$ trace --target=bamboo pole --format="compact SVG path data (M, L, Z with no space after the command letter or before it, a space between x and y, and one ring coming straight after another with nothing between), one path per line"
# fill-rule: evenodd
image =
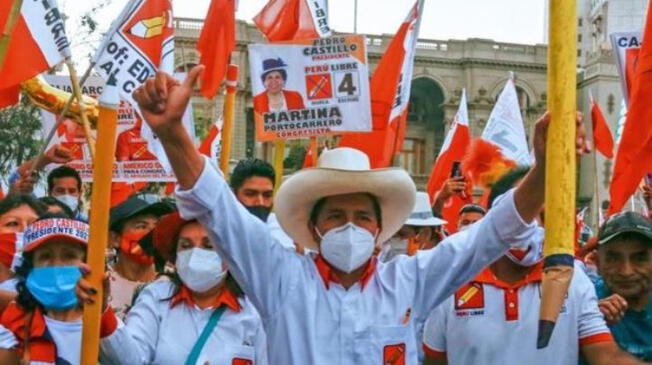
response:
M285 140L281 139L277 139L274 143L274 159L275 181L275 192L279 188L282 182L283 177L284 165L283 167L285 148Z
M234 64L230 64L227 69L226 80L226 93L223 116L222 141L221 140L222 145L220 159L220 168L225 177L228 178L229 172L229 163L235 113L235 99L237 88L238 66Z
M548 132L546 154L546 172L545 205L546 210L544 256L544 273L542 281L542 292L537 343L539 349L547 347L573 275L574 235L575 220L576 162L575 146L576 128L576 0L550 0L548 67L548 106L551 120Z
M117 112L120 101L114 78L110 78L99 101L100 101L98 129L98 149L99 153L94 160L93 175L93 185L91 201L90 230L87 262L91 271L88 280L97 291L97 300L92 304L84 304L83 313L82 350L80 364L96 364L99 356L99 341L101 317L102 313L103 281L105 270L105 252L108 242L109 231L108 229L112 175L116 144L117 124Z
M0 38L0 70L2 70L6 56L8 52L9 44L11 40L11 35L20 16L20 11L22 7L23 0L14 0L12 4L5 24L3 30L2 35Z
M96 153L95 145L95 141L92 136L92 132L91 128L90 123L84 109L83 100L81 91L81 87L79 81L76 70L69 57L65 62L70 74L70 77L74 96L77 99L80 111L82 123L84 130L91 157L91 160L94 160Z

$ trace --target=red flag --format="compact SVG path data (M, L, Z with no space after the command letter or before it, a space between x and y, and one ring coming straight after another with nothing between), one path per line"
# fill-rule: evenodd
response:
M629 197L633 195L644 176L652 170L652 110L650 99L652 95L652 2L651 0L648 10L646 26L643 37L644 41L640 50L634 76L634 82L626 121L621 139L618 148L610 190L611 203L609 210L610 215L619 212Z
M592 125L593 135L593 143L596 150L599 151L604 156L608 158L613 158L614 141L610 130L601 108L591 96L591 115L593 126Z
M407 18L386 50L375 71L370 83L373 125L373 132L367 133L345 134L341 140L339 145L358 149L366 153L369 157L372 168L379 168L391 166L394 154L401 150L406 125L414 58L421 14L423 9L423 0L419 0L411 10Z
M69 45L64 29L64 23L56 6L44 1L23 1L19 16L11 33L5 60L0 70L0 108L18 103L20 83L37 75L62 62L64 58L70 54ZM11 8L14 1L4 0L0 2L0 29L4 29Z
M217 122L211 126L208 134L199 147L198 151L202 154L217 162L220 156L221 137L220 133L222 124L222 118L219 118Z
M201 53L200 64L204 65L206 68L202 76L201 90L201 94L205 97L210 99L216 95L225 76L232 52L235 48L235 0L212 0L197 45L197 50Z
M433 165L426 188L431 200L434 201L437 193L440 191L444 184L450 177L453 164L456 161L460 162L463 158L467 147L470 143L470 133L469 128L467 103L465 90L463 90L458 111L454 118L454 122L447 135L436 160ZM456 195L447 202L442 212L443 218L448 222L446 226L447 230L451 233L457 231L457 223L459 211L465 204L470 203L469 199L464 199Z
M331 35L331 31L328 25L326 6L325 0L270 0L267 4L254 19L254 22L259 29L267 38L271 42L327 37Z
M309 168L315 166L314 161L312 150L309 145L306 148L306 154L305 152L304 160L302 168Z

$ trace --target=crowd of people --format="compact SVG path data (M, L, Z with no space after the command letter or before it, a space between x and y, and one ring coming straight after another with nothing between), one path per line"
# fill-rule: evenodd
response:
M544 115L536 124L533 139L534 165L514 168L493 185L486 206L468 203L459 212L456 232L448 232L440 213L448 199L467 190L465 179L452 178L432 201L427 193L417 191L411 176L400 168L371 170L367 155L355 149L337 148L322 152L315 167L297 171L276 188L274 168L260 159L240 160L227 181L209 159L200 155L180 121L202 66L193 69L182 83L160 72L133 93L144 118L162 143L178 182L173 199L150 193L136 193L111 209L104 297L85 278L89 228L80 174L65 165L52 169L47 178L47 196L36 198L32 191L36 178L29 160L11 176L12 191L0 201L0 364L80 364L83 305L102 302L100 364L455 364L640 364L652 361L652 218L633 211L610 216L576 256L574 275L548 347L538 350L536 343L543 271L545 159L546 132L549 121ZM66 149L55 145L37 164L66 163ZM584 151L583 133L578 130L578 154Z

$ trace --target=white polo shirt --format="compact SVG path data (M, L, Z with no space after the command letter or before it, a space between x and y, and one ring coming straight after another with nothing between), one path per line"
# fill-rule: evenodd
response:
M572 281L549 344L545 349L537 350L536 345L539 317L542 264L536 265L522 281L510 285L497 279L488 267L472 281L461 288L433 311L425 325L423 345L427 356L447 359L449 364L493 365L498 364L537 364L578 365L579 346L588 344L613 340L599 309L594 287L580 266L576 263Z
M101 364L160 365L172 365L185 364L188 356L215 308L202 309L193 304L186 290L174 295L174 284L166 280L158 280L145 287L128 313L125 324L101 340ZM223 365L267 365L266 339L260 318L251 303L244 298L237 298L229 293L223 293L217 300L227 306L203 348L198 359L198 364Z
M372 265L366 279L347 289L329 279L327 263L317 266L315 254L298 255L275 241L264 223L250 214L236 199L218 171L207 159L203 171L192 189L185 191L177 190L177 204L184 219L198 219L208 230L213 241L221 243L215 247L228 264L230 271L260 314L267 334L270 364L286 365L324 364L341 365L380 364L391 362L395 364L416 364L418 342L415 333L416 323L425 321L429 313L460 286L474 277L481 269L497 259L513 244L523 243L535 225L526 225L517 213L512 192L481 221L468 230L448 238L432 250L420 252L412 257L400 257L386 264Z

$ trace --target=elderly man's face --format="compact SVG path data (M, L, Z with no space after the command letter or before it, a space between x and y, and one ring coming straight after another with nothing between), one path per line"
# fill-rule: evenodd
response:
M620 295L625 298L637 298L643 295L649 295L652 285L652 246L649 242L645 243L636 237L630 237L623 239L616 237L613 241L599 247L598 252L598 270L608 288L613 292Z
M321 234L322 236L332 229L342 226L350 222L369 231L372 235L376 236L380 228L378 218L374 209L373 200L369 194L361 193L354 193L327 197L317 216L316 222L314 226ZM313 231L316 241L320 241L319 236Z

